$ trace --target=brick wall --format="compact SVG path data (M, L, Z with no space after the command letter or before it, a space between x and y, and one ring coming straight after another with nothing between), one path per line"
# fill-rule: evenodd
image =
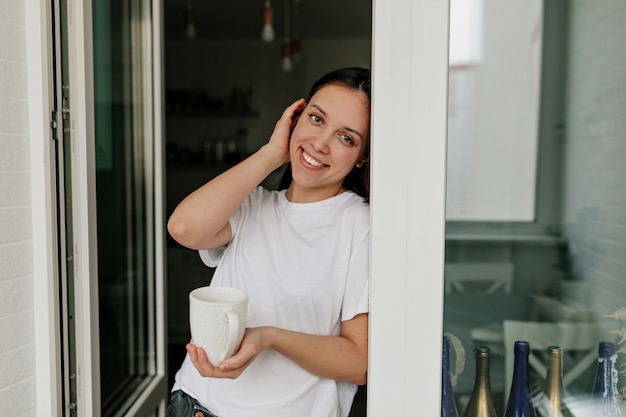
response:
M589 294L591 306L600 315L609 314L625 304L626 270L626 57L624 46L626 35L626 3L619 0L578 0L570 3L570 28L567 84L566 135L563 225L574 257L573 272L576 277L590 282L592 290Z
M1 414L6 417L35 415L35 362L33 308L32 239L30 196L30 164L27 103L26 54L26 40L24 0L0 1L0 336L0 394Z

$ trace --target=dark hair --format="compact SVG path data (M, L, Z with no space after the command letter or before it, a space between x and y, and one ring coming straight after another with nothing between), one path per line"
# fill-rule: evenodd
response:
M341 85L364 93L368 99L368 104L371 103L370 84L370 72L368 69L356 67L349 67L336 70L326 74L312 85L307 102L323 87L332 84ZM370 136L368 135L367 142L365 147L363 156L364 162L360 167L354 167L344 179L343 186L349 190L364 198L365 202L369 202L370 152ZM289 163L284 173L280 183L279 189L283 189L288 188L292 180L291 167Z

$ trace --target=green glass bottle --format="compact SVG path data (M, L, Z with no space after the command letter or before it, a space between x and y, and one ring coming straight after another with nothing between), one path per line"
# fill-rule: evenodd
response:
M474 385L472 394L462 417L499 417L492 394L490 382L490 349L485 346L480 346L475 349L476 369Z

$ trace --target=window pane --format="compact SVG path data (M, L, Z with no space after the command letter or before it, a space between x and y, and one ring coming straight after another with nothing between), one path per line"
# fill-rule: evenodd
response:
M451 2L451 17L448 136L447 219L455 221L531 221L535 219L535 191L542 34L542 0L508 3L478 0L457 0Z
M574 415L605 415L602 410L621 407L621 415L626 415L623 397L626 385L626 278L625 274L626 220L624 181L626 174L626 141L623 133L626 129L626 62L623 51L626 34L626 7L620 2L558 0L542 3L543 11L532 15L542 17L535 26L540 33L526 32L525 41L540 38L542 51L539 127L537 188L545 191L537 194L537 204L551 213L550 227L532 224L532 235L507 224L481 229L480 233L450 234L446 244L444 330L460 341L466 353L465 366L453 388L460 415L465 411L474 388L476 372L474 349L482 345L490 348L490 375L492 393L501 416L504 412L512 385L515 341L527 341L530 345L528 370L533 407L545 416L546 381L549 362L548 346L557 346L563 350L562 369L562 401ZM605 379L616 388L615 401L607 405L593 397L599 364L615 364L615 378ZM494 146L490 149L473 146L466 150L454 149L451 136L449 170L454 170L467 159L475 160L494 151L504 152L503 160L512 161L517 156ZM470 196L477 187L490 187L492 183L478 178L471 184L458 184ZM606 342L614 344L615 354L599 362L600 346ZM500 25L497 30L484 38L508 37L513 26ZM526 112L511 113L511 123L525 121ZM515 90L499 87L499 96L506 100ZM514 2L516 8L531 10L531 2ZM534 180L534 172L516 171L516 175ZM528 56L532 48L514 48L515 53ZM498 85L499 79L492 77L482 81ZM485 1L486 17L494 2ZM502 53L493 58L506 57L510 55ZM485 46L485 60L490 50Z
M144 155L150 136L144 133L143 119L146 112L151 112L151 103L142 102L142 86L135 74L141 73L141 55L137 53L142 40L136 27L139 20L140 4L122 0L111 0L94 2L94 70L97 189L98 245L101 386L102 411L104 416L117 413L139 388L155 374L153 301L154 275L150 266L153 258L150 244L152 232L147 226L151 217L152 203L146 200L152 185L146 174L149 162Z

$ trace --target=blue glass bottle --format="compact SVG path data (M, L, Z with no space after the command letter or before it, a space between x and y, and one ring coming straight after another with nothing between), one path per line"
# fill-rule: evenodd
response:
M450 340L444 336L443 339L442 373L442 390L441 413L441 417L459 417L458 411L456 405L451 381L450 362Z
M615 344L607 341L600 341L598 348L598 362L596 370L595 383L592 393L592 397L597 401L598 417L622 417L619 404L617 384L618 378L618 371L616 367L616 361L617 357Z
M535 409L532 403L530 387L530 383L528 370L530 346L528 342L522 341L516 341L514 348L514 368L512 381L507 405L504 417L536 417Z

